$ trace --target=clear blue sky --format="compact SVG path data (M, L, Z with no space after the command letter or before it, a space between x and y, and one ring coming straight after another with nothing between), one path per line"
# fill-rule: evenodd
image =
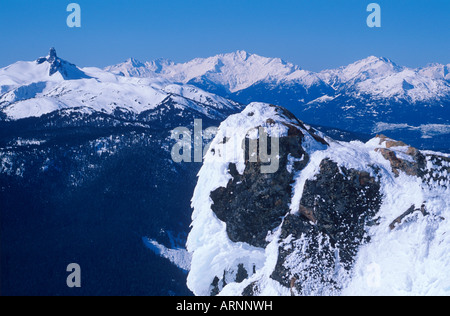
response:
M50 46L55 46L60 56L80 66L104 66L117 63L131 57L145 61L162 57L181 62L197 57L206 57L221 53L243 50L265 56L281 58L313 71L345 65L371 55L387 57L402 65L413 67L424 66L430 62L450 63L450 0L181 0L0 0L0 68L19 60L33 60L39 56L46 55ZM366 6L372 2L380 3L382 10L382 29L369 29L366 24ZM80 4L82 11L82 28L71 29L66 26L66 6L72 2Z

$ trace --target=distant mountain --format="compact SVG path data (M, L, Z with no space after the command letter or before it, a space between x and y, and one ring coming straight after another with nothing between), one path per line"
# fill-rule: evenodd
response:
M308 122L357 132L374 133L384 124L405 124L415 128L424 125L431 127L436 124L450 126L450 65L432 64L422 68L413 69L398 65L389 59L372 56L343 67L314 73L277 58L267 58L241 51L220 55L208 58L200 58L184 63L176 63L165 60L143 63L130 60L122 64L108 67L107 71L126 76L149 77L161 77L180 83L188 83L210 92L226 97L245 104L256 101L284 105L297 116ZM441 129L431 136L402 129L402 134L406 141L419 147L426 146L441 150L450 150L450 144L442 139Z
M213 119L225 118L227 113L233 112L238 103L217 96L192 86L178 85L166 79L160 78L133 78L120 76L95 68L86 68L82 69L58 57L55 50L51 49L49 55L31 62L18 62L0 70L0 110L7 119L14 120L31 117L37 117L57 111L70 109L87 113L101 113L112 115L119 113L126 113L128 117L137 116L145 112L149 115L153 112L158 111L162 105L172 103L177 104L177 109L180 113L184 111L192 111Z
M355 97L366 95L374 99L390 99L405 100L412 103L430 100L438 100L448 98L450 93L450 88L448 80L445 76L439 76L436 70L437 65L426 68L416 69L412 69L400 66L388 59L372 56L362 60L358 61L348 66L333 70L324 71L320 73L323 80L335 88L336 92L350 94ZM442 68L447 69L450 65L445 66L441 65Z
M386 99L393 98L415 102L427 100L436 100L450 97L449 73L450 65L432 64L424 68L413 69L397 65L389 59L372 56L341 68L322 71L318 73L311 72L277 58L271 58L263 57L243 51L238 51L234 53L218 55L210 58L198 58L188 62L178 64L164 59L143 63L131 58L124 63L105 68L106 71L130 77L147 77L160 76L178 82L186 83L193 82L199 83L206 82L222 87L229 93L234 94L250 88L255 85L259 84L287 86L296 84L304 88L306 96L313 94L311 87L324 85L336 94L350 93L354 96L369 95L374 98Z
M166 60L160 60L144 63L131 59L123 63L113 66L106 67L105 70L117 74L126 76L147 77L152 77L157 75L177 82L201 84L209 84L219 86L229 94L233 94L251 87L260 82L270 82L274 83L289 82L295 82L305 87L309 87L322 84L322 80L317 74L304 70L297 66L277 58L269 58L263 57L243 51L236 51L238 52L227 54L223 54L208 58L198 58L188 62L179 64Z

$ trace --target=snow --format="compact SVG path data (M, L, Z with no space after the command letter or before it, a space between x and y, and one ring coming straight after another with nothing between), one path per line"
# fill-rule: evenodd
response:
M279 137L286 136L288 130L285 125L267 123L268 118L276 118L281 122L293 124L297 123L278 115L275 107L261 103L252 103L244 109L242 113L231 116L220 125L218 132L205 157L205 162L198 175L199 179L192 201L192 206L194 210L192 217L192 229L187 240L187 250L193 254L192 261L192 267L188 277L188 287L197 295L210 295L210 286L215 277L221 277L225 271L236 272L237 264L243 264L247 272L258 271L253 278L264 278L264 282L274 285L276 282L267 277L267 271L274 267L278 258L274 252L277 242L276 233L267 249L256 248L244 243L234 243L229 240L226 231L226 225L218 219L212 211L210 193L220 187L225 187L231 178L228 172L229 162L235 163L239 172L243 173L245 166L242 144L246 136L252 139L258 138L258 130L254 129L260 126L264 127L269 137ZM324 146L317 143L308 132L304 131L306 148L311 151ZM231 284L223 289L223 295L232 292L232 288L239 285ZM275 295L277 292L268 287L267 295ZM228 139L224 145L223 139Z
M450 180L447 176L446 185L441 193L431 189L416 177L408 176L404 174L397 178L393 177L389 166L383 158L372 150L379 141L375 139L365 144L354 142L341 147L333 143L328 150L317 154L323 157L328 156L340 164L361 170L372 164L383 167L381 181L383 193L383 204L378 215L381 219L380 225L370 231L373 240L367 245L363 246L356 259L354 274L348 281L347 287L342 291L342 295L450 295L450 275L447 268L450 263L448 252L450 245L450 239L445 233L450 227L449 222L438 218L449 218L450 214ZM412 205L419 207L426 201L427 211L431 213L431 217L418 216L417 222L411 222L391 232L388 225ZM374 275L372 269L374 265L379 273ZM378 281L374 284L370 282L374 277ZM363 151L364 147L370 150ZM314 157L312 162L318 158Z
M317 103L326 103L331 101L335 99L337 97L332 97L327 95L323 95L325 96L322 96L318 98L307 103L307 105Z
M422 138L427 138L432 137L438 135L450 134L450 125L446 124L423 124L418 126L414 126L403 123L398 123L396 124L392 123L378 122L373 129L373 133L380 133L386 131L391 131L400 129L404 129L420 131L422 134Z
M448 219L450 214L450 198L447 179L447 188L437 194L425 186L418 180L403 174L396 182L384 183L385 199L379 214L382 218L380 225L371 230L372 241L361 249L356 260L353 278L341 294L346 295L450 295L450 276L448 269L450 262L450 238L448 234L450 227ZM413 203L417 208L426 201L427 210L431 215L425 218L419 211L406 222L392 231L387 226L402 212L399 210L407 210ZM371 265L377 268L375 272L368 269ZM369 282L375 278L375 283Z
M46 140L28 139L23 139L19 137L14 143L14 144L12 145L21 147L22 146L39 146L47 142L46 141Z
M338 85L337 89L344 91L352 91L353 96L368 95L376 99L400 98L412 102L431 100L448 97L450 93L450 86L444 74L445 65L430 65L429 67L414 69L400 66L386 58L371 56L368 58L358 61L347 66L332 70L326 70L319 73L319 77L329 84L334 86Z
M15 63L0 70L0 86L10 85L11 86L19 86L24 85L35 82L41 82L50 81L57 82L64 79L61 74L57 73L53 76L49 76L50 64L48 63L37 64L35 61L31 62L20 61Z
M210 286L215 277L221 278L225 271L236 271L238 264L242 263L248 272L263 269L269 262L274 266L273 259L267 255L267 250L254 247L244 243L234 243L229 240L226 231L226 225L217 218L211 209L212 200L209 193L220 187L225 187L231 178L228 172L229 162L236 163L238 172L243 173L245 166L242 144L246 136L254 140L258 135L258 130L254 129L262 125L269 137L281 137L287 135L288 128L281 124L268 124L266 119L277 117L281 122L292 123L289 119L282 117L276 112L276 108L263 103L252 103L244 109L242 113L231 116L221 124L215 137L205 157L205 162L198 176L199 180L191 203L194 210L192 217L192 229L187 240L187 250L193 254L192 267L188 277L188 287L197 295L210 295ZM223 139L228 139L224 145Z
M145 237L143 239L144 244L157 255L169 260L171 262L176 266L181 269L185 271L189 271L191 264L191 256L186 250L181 248L173 249L168 248L160 244L156 241Z
M207 58L198 58L185 63L176 63L162 59L143 63L132 58L121 64L100 69L92 67L79 68L61 59L64 76L59 71L50 76L50 62L18 62L0 70L0 108L11 119L17 119L33 116L38 116L60 109L76 107L86 107L94 111L110 113L119 106L137 114L156 107L170 94L175 94L181 97L221 108L233 106L229 101L187 85L192 81L204 81L222 88L231 93L236 93L259 83L284 86L301 85L307 90L314 86L328 86L336 91L336 95L324 95L309 103L311 105L323 104L331 101L341 94L350 94L357 98L368 95L377 100L393 99L414 102L448 98L450 94L449 65L433 64L423 68L413 69L399 66L387 59L372 56L341 68L314 73L277 58L269 58L241 51L219 55ZM60 98L59 92L64 92L65 98ZM431 137L426 132L423 137Z
M200 89L190 85L169 84L164 87L163 91L167 93L172 94L178 95L184 98L198 102L204 104L217 107L219 109L232 108L236 105L229 100L213 94L203 91Z
M238 264L243 263L245 269L250 272L263 267L266 260L265 251L244 243L234 243L229 240L226 231L226 225L217 218L211 209L212 200L209 193L220 187L225 187L231 178L228 172L228 167L230 162L236 163L238 171L243 172L244 168L244 153L242 147L242 143L247 135L263 122L266 124L268 136L280 136L287 133L287 129L272 128L265 122L264 118L276 115L275 109L258 103L252 103L240 114L231 116L220 125L218 132L211 145L205 157L205 162L198 175L199 179L192 200L192 206L194 210L192 217L193 222L187 243L187 250L193 254L192 261L192 267L188 277L188 287L197 295L210 295L210 286L215 277L222 277L225 270L236 274ZM256 137L256 133L251 133L250 137ZM227 138L227 142L223 144L223 138Z
M448 79L448 66L434 65L419 69L401 67L386 59L373 56L345 67L314 74L284 61L239 51L235 53L194 60L182 65L162 60L145 63L130 59L124 64L109 67L105 70L91 67L81 69L87 78L67 79L57 72L51 77L49 63L19 62L0 70L0 108L11 119L37 117L58 110L91 112L96 111L111 113L119 107L137 113L156 108L169 96L175 100L179 108L191 108L208 115L207 109L197 103L218 109L233 108L235 103L187 84L190 80L202 78L236 92L262 81L299 82L307 86L323 82L337 89L352 90L355 95L369 94L378 98L400 97L415 101L450 95ZM319 144L307 131L302 130L305 137L302 145L310 157L308 165L295 175L290 212L297 213L306 181L315 178L323 159L331 159L340 166L369 172L375 178L374 167L377 168L383 195L383 203L379 213L380 225L370 229L371 242L360 249L351 274L340 271L344 287L340 293L328 293L346 295L450 295L450 233L450 181L448 172L429 159L426 166L431 175L426 181L401 173L398 177L393 173L391 165L376 149L384 146L377 137L366 143L356 141L348 143L334 141L328 138L329 146ZM241 113L231 116L222 123L205 157L205 162L198 175L198 183L192 199L192 228L185 248L168 248L153 240L143 240L148 247L184 270L189 270L188 287L197 295L209 295L214 278L225 278L227 285L219 288L221 295L237 295L254 281L261 286L261 295L291 295L289 290L270 278L277 262L280 243L280 225L268 238L269 245L264 249L251 246L245 243L234 243L228 237L225 224L216 217L211 208L210 192L220 187L225 187L231 178L228 169L230 163L235 163L241 175L245 168L242 144L246 137L253 139L260 137L258 127L263 127L270 137L283 137L289 130L283 123L296 123L278 113L276 108L262 103L252 103ZM450 133L450 126L443 124L419 125L378 123L374 132L403 128L421 131L423 137ZM391 231L388 225L413 205L418 209L424 203L430 216L416 212ZM23 171L20 167L12 164L12 157L2 155L2 170L20 175ZM233 282L239 264L243 264L250 277L239 284ZM398 157L411 161L404 148L393 147ZM294 255L287 259L287 265L302 267ZM17 146L39 145L38 140L23 140ZM317 103L331 101L333 97L326 95L313 101ZM98 147L98 155L106 153L101 144L92 144ZM312 295L322 293L313 287L309 290ZM309 241L298 240L299 247ZM267 119L276 120L274 124Z

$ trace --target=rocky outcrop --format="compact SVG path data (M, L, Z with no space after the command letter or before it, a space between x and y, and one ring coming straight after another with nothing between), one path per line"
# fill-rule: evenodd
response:
M420 209L416 209L415 206L416 205L413 205L404 213L395 219L389 226L390 229L393 230L405 220L408 216L413 214L416 212L421 212L423 216L427 216L428 215L425 204L423 204Z
M367 172L342 167L327 158L320 163L320 171L314 180L308 180L305 185L298 213L287 215L281 227L281 244L276 268L272 274L272 278L289 287L297 294L303 294L304 285L312 286L318 279L322 287L332 290L339 290L339 280L333 277L333 274L322 275L325 270L331 271L340 264L344 269L350 270L359 247L370 239L366 234L366 227L376 224L375 217L381 205L380 183ZM298 262L308 262L307 266L301 263L301 270L285 264L294 256ZM299 241L303 239L311 241L306 248L304 243Z
M434 230L445 222L442 212L450 212L447 193L450 187L450 158L429 152L422 152L385 136L379 136L367 142L338 142L310 128L284 109L264 104L251 104L240 114L231 117L223 123L206 159L210 162L220 151L220 144L231 141L242 141L245 153L250 149L249 140L245 133L250 128L263 128L275 131L283 131L279 140L279 170L273 174L261 173L263 162L246 156L243 164L231 160L213 169L206 163L200 173L197 190L205 190L204 197L194 196L194 212L193 229L188 240L189 249L193 254L193 268L188 279L188 285L197 295L339 295L366 270L355 275L355 267L361 268L361 260L370 260L367 254L360 258L361 249L370 249L374 239L378 245L389 239L386 234L402 234L411 230L416 238L422 234L427 243L433 243ZM383 256L396 256L395 251L403 252L411 245L407 244L395 248L397 244L386 242L385 247L374 248L379 252L393 248ZM383 266L384 273L398 272L388 264ZM446 264L437 253L433 263ZM417 255L415 245L405 257Z
M244 242L256 247L266 248L269 243L268 234L278 227L281 227L281 242L277 265L270 277L298 294L302 293L303 284L310 282L311 274L320 277L322 269L333 269L338 263L350 270L359 246L367 241L366 226L372 224L381 204L380 183L367 172L353 169L340 168L338 164L329 159L324 159L320 164L320 171L314 179L306 181L298 212L294 214L289 213L292 200L294 179L297 173L304 169L310 161L310 156L303 146L306 131L314 141L324 145L328 145L325 139L299 121L289 112L282 108L276 108L281 114L294 122L289 123L283 122L283 126L287 127L287 135L279 139L279 170L272 174L260 173L262 161L250 162L247 154L244 171L241 175L234 164L230 162L228 171L232 178L225 187L221 187L213 191L210 196L213 202L211 209L218 218L225 223L228 236L232 242ZM300 271L285 266L286 261L293 256L312 259L307 268ZM316 241L309 245L307 251L298 254L298 241L302 238ZM332 288L339 288L338 281L331 278L324 281ZM213 293L218 291L218 278L213 281ZM244 144L245 153L249 152L249 140L247 137ZM273 118L267 118L266 123L272 125L278 124ZM248 287L245 292L252 292Z
M267 233L271 231L280 225L283 217L288 212L292 193L295 171L301 170L309 163L309 155L302 146L306 134L317 142L325 146L329 144L313 129L308 128L291 113L282 107L270 106L281 116L287 120L280 124L287 129L286 134L277 141L279 154L278 161L279 167L275 173L262 173L261 168L264 163L259 157L254 163L250 159L251 148L249 136L245 138L243 145L245 156L245 171L240 175L234 163L229 164L228 172L232 177L226 187L221 187L210 193L213 204L211 208L218 218L227 224L227 232L230 239L235 242L245 242L256 247L265 247L269 243L266 239ZM273 118L269 118L264 122L269 126L274 126L278 124ZM260 139L256 139L256 145L257 153L260 146ZM266 143L272 144L270 136ZM226 143L226 137L221 143ZM251 112L247 116L255 115ZM254 128L261 128L261 125Z
M425 163L425 157L420 151L413 147L409 146L402 142L393 140L383 135L376 135L380 140L380 145L384 145L386 148L376 148L375 150L383 155L383 157L391 163L392 169L395 175L398 176L401 171L409 175L422 177L424 175ZM396 147L403 148L402 152L406 158L399 158L397 153L392 148Z
M49 76L52 76L57 73L61 74L65 80L87 79L91 77L87 75L80 69L75 65L68 62L58 57L57 54L56 49L52 47L49 52L49 56L45 57L38 58L36 61L37 64L42 64L47 61L50 65L49 72Z
M283 217L287 213L292 193L293 175L288 169L289 159L293 159L293 170L302 170L309 161L309 156L302 147L303 133L294 126L290 126L288 135L280 139L280 167L276 173L264 174L260 172L262 161L251 163L247 157L244 174L239 174L234 163L229 164L229 173L232 177L227 186L219 188L211 193L211 198L214 202L211 208L220 220L227 224L227 232L230 239L235 242L245 242L256 247L265 247L268 243L266 239L267 233L280 225ZM245 152L249 153L249 138L245 142Z

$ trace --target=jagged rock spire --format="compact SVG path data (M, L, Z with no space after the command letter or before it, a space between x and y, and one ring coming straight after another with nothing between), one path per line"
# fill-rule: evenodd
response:
M56 50L53 46L52 49L51 47L49 53L48 57L49 56L47 60L51 63L57 58L57 55Z
M40 64L41 64L47 61L48 62L51 64L52 64L58 59L56 51L57 50L53 47L51 47L49 53L47 57L41 57L36 60L37 63Z
M70 79L74 80L72 79L90 78L81 70L75 65L68 62L58 57L55 47L51 47L48 56L39 58L36 61L37 65L47 62L50 64L49 72L49 76L52 76L58 72L62 75L65 80Z

